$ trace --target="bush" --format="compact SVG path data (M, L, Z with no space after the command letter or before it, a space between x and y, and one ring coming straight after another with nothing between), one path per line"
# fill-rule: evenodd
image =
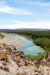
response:
M44 54L45 53L40 53L42 54L32 55L25 55L28 57L33 60L35 60L43 58Z
M6 46L6 50L9 52L13 51L12 50L9 46Z
M46 38L37 38L36 40L35 38L33 42L39 46L40 46L46 50L46 51L50 51L50 39Z
M0 39L4 38L4 35L0 33Z

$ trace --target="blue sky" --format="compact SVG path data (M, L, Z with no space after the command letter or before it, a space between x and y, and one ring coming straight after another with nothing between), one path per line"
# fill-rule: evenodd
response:
M25 28L39 28L46 29L50 29L50 0L0 0L0 29L6 29L4 28L9 29L7 28L12 29Z

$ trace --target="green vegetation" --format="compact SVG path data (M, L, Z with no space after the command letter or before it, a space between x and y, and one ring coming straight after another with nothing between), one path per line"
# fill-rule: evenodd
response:
M50 39L46 38L38 38L33 41L33 42L39 46L41 46L43 48L45 48L43 49L47 52L50 51Z
M5 47L8 52L11 52L13 50L8 46Z
M3 39L4 37L4 35L0 33L0 39Z
M33 60L40 59L42 59L43 58L45 53L40 53L36 55L27 55L27 57Z

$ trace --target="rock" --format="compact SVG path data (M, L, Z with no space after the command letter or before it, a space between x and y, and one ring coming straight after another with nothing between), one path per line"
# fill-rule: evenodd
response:
M0 53L0 72L1 74L0 75L7 75L5 74L10 75L50 75L50 65L49 67L50 63L50 54L45 56L46 57L44 57L40 59L35 60L33 61L28 58L26 58L24 54L22 54L24 53L18 50L16 50L16 48L12 46L9 45L4 45L3 48L2 52L1 50ZM9 50L9 54L5 49L4 51L5 47L8 46L8 49L10 46L11 49L11 53ZM46 64L47 61L47 66ZM2 46L2 45L1 44L1 46Z
M5 66L4 69L4 70L9 72L9 68Z
M7 62L8 61L7 52L5 51L1 51L0 54L0 60L6 61Z
M17 62L16 63L18 62L19 64L20 60L20 56L16 57L13 59Z
M3 61L2 63L5 67L7 64L7 62Z
M0 70L1 68L3 71L3 66L0 66Z
M18 75L26 75L26 73L22 70L21 69L15 74Z
M34 64L38 69L39 66L41 61L37 60L36 61L35 59Z
M34 75L38 75L38 72L37 72L35 73L34 74Z
M47 61L50 62L50 57L49 58L48 56Z

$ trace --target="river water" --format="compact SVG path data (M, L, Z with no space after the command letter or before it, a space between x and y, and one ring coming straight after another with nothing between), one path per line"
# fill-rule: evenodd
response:
M4 39L3 42L7 44L16 46L17 49L23 51L26 56L27 54L31 55L29 54L34 55L39 53L43 53L44 52L43 48L42 48L39 46L35 45L32 41L33 40L28 39L25 37L19 36L21 35L13 34L6 34Z

